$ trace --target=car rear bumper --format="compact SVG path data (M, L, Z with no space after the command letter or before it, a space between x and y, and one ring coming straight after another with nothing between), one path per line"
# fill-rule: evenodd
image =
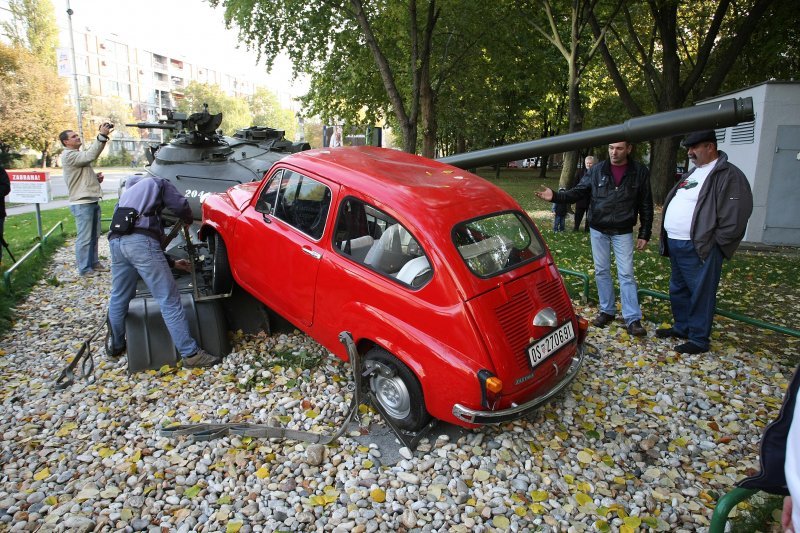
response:
M555 396L575 378L579 371L585 356L586 348L585 343L579 346L563 378L551 389L547 393L534 398L523 404L497 411L479 410L472 409L459 404L454 405L452 412L457 419L470 424L490 424L499 423L519 418L532 411Z

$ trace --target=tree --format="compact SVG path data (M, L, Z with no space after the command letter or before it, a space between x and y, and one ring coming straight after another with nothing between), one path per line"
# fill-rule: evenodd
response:
M12 45L26 49L38 59L40 63L54 69L56 68L56 61L55 52L58 42L58 28L56 23L53 5L49 0L9 0L8 7L11 14L11 20L3 22L0 26Z
M568 133L583 131L584 114L580 87L584 71L592 60L605 34L606 29L601 30L596 37L592 37L588 18L598 0L571 0L567 2L554 2L550 0L540 0L519 5L522 18L528 22L536 32L548 41L559 53L566 63L567 71ZM559 185L566 188L570 186L574 178L579 156L579 151L572 151L565 154ZM609 19L613 18L619 8L618 2Z
M292 111L281 106L276 95L264 87L257 87L255 93L247 99L253 125L257 125L266 126L285 131L285 134L288 139L294 139L297 129L297 119Z
M0 93L3 97L0 101L0 141L17 149L26 146L36 149L42 153L42 165L46 166L49 153L60 131L69 127L71 114L66 102L67 87L63 79L58 77L55 70L38 62L36 58L23 49L10 47L0 44Z
M251 123L250 111L245 99L226 95L218 85L201 83L193 80L186 86L183 99L178 101L177 110L189 114L203 111L203 104L208 104L209 114L223 113L221 128L224 132L231 134L238 129L249 127Z
M689 102L711 97L718 93L731 69L740 59L751 37L766 21L769 10L777 0L752 0L736 3L726 0L716 2L704 1L687 4L672 0L661 2L654 0L624 2L621 11L612 24L600 50L610 77L628 113L634 116L677 109ZM673 183L679 137L655 139L652 144L651 172L654 200L661 203ZM594 11L591 19L594 35L600 37L602 30ZM637 95L637 82L644 90Z
M239 28L241 38L268 61L283 51L288 52L297 72L309 73L312 87L303 102L310 107L309 114L319 114L325 122L342 121L349 122L360 116L373 123L391 114L392 125L401 132L404 151L416 152L419 133L422 132L421 153L427 156L434 156L437 135L436 112L437 87L458 69L459 63L483 37L499 25L500 18L490 5L454 0L411 0L407 2L366 3L361 0L330 1L317 3L312 8L303 0L264 2L256 0L210 0L213 5L224 4L226 24L235 23ZM482 13L483 30L472 35L439 30L446 20L456 29L459 20L477 21Z
M115 125L114 134L126 136L130 133L125 124L134 122L135 121L131 105L118 96L102 98L98 97L89 97L82 99L81 107L83 111L83 128L85 132L96 132L98 127L105 122L110 122Z

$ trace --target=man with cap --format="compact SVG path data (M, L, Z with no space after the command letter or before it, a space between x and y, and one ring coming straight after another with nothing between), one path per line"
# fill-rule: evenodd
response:
M744 235L753 205L752 193L749 182L741 170L729 162L726 154L718 150L716 135L712 129L688 134L682 143L695 166L669 191L664 202L660 246L661 254L669 257L671 265L670 299L674 322L673 327L657 329L656 336L662 338L676 338L684 341L674 348L679 353L694 354L706 352L710 349L710 337L723 258L731 259Z

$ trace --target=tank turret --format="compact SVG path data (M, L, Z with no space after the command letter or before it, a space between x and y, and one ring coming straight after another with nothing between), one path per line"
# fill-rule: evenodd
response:
M213 115L208 112L208 107L205 103L203 111L189 115L184 113L172 112L158 122L144 122L125 124L130 127L167 130L175 132L171 142L151 146L146 155L149 163L146 167L147 173L168 179L187 197L196 220L201 220L200 199L210 193L223 191L234 185L261 179L266 171L278 160L290 154L311 148L307 143L294 143L286 139L285 131L261 126L255 126L238 130L231 136L226 136L217 131L222 121L223 113Z
M577 132L526 142L513 144L458 154L438 159L440 161L465 169L569 151L576 149L623 141L636 142L671 136L704 129L712 129L726 127L754 119L752 97L715 102L646 116L632 118L621 124Z

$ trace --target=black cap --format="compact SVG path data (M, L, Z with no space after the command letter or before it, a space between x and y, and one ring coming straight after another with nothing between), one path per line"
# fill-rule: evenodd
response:
M685 137L681 144L687 148L703 142L712 142L716 144L717 142L716 134L714 130L704 130L690 133Z

